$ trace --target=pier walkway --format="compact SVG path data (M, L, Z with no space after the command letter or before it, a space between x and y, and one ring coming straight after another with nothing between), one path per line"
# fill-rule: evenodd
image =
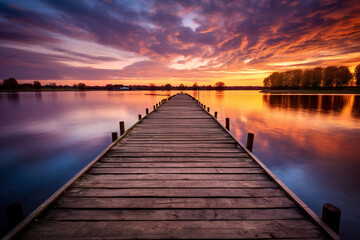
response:
M95 160L8 234L5 238L36 239L198 239L340 239L325 224L260 162L254 155L234 139L232 135L211 115L206 111L191 97L185 94L180 94L174 96L142 119L110 146Z

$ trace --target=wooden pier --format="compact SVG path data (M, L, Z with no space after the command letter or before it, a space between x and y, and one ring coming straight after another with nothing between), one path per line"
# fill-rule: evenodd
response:
M5 239L17 238L22 239L213 239L340 239L337 235L263 165L253 154L240 143L209 113L187 94L177 94L144 117L112 144L99 156L8 234Z

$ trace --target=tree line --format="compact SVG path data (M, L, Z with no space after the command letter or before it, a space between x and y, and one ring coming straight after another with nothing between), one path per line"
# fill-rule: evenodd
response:
M3 80L1 84L0 85L0 90L31 90L52 89L70 89L85 90L88 88L85 83L74 84L73 86L65 85L58 85L54 82L51 83L43 86L42 85L39 81L34 81L33 84L29 83L27 83L19 84L17 80L14 78L9 78L4 80Z
M356 86L360 86L360 64L356 66L354 74L350 72L349 68L345 66L329 66L325 68L317 67L310 69L303 70L299 69L291 70L284 72L274 72L264 79L263 84L265 88L309 88L332 87L336 87L347 86L352 85L354 78Z
M87 86L83 83L75 84L73 86L65 85L57 85L55 82L42 86L39 81L34 81L33 84L29 83L19 84L15 78L10 78L2 81L0 85L0 89L5 91L10 90L14 91L21 90L41 90L50 89L67 90L120 90L213 90L225 90L225 82L217 82L214 86L210 85L206 85L200 86L196 83L191 86L186 86L182 83L177 86L173 86L168 83L168 84L156 86L155 84L151 83L148 85L130 85L126 86L122 84L108 84L105 86Z

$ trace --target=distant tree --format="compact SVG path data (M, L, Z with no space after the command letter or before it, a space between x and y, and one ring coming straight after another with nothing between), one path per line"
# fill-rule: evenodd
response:
M291 82L290 86L293 87L300 87L302 75L303 75L303 71L299 69L298 69L291 71Z
M356 66L355 71L355 84L358 86L360 86L360 64Z
M79 83L78 86L79 90L83 91L84 90L86 89L86 85L83 83Z
M280 73L278 72L274 72L270 74L269 78L271 87L274 88L280 87L281 85L279 80L280 78Z
M165 87L166 90L171 90L171 84L166 84Z
M58 85L54 82L53 82L48 85L52 88L56 88L57 86Z
M152 90L156 90L156 85L154 83L150 83L149 85L149 89Z
M73 85L73 89L78 89L78 85L74 83Z
M304 70L302 77L301 83L301 87L304 88L309 88L311 85L313 72L312 69L308 69Z
M40 90L41 88L41 83L38 81L34 81L33 84L33 88L37 90Z
M263 81L263 86L266 88L270 88L271 86L270 77L265 77Z
M335 66L329 66L324 69L323 86L328 87L333 86L335 83L338 73L338 68Z
M338 69L336 80L335 86L343 86L348 85L352 77L352 75L348 67L344 66L339 66Z
M182 90L185 88L184 84L181 83L179 86L179 89Z
M11 78L3 80L2 85L3 89L14 90L18 89L19 87L19 85L16 79L14 78Z
M192 87L193 90L197 90L198 88L198 84L195 82Z
M224 90L225 86L225 83L223 82L217 82L215 85L216 90Z
M313 69L312 70L311 87L313 88L317 88L321 86L321 82L323 78L323 68L319 67L317 67Z
M290 70L291 71L287 71L283 73L282 72L284 80L283 82L283 86L286 87L292 87L292 71Z

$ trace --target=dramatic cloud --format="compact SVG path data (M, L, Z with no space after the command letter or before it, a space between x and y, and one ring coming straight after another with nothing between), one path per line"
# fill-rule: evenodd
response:
M253 0L220 1L198 0L175 1L167 0L160 1L110 0L105 1L65 0L43 0L23 1L1 0L0 5L0 44L1 56L0 77L4 79L12 76L22 80L110 80L135 84L162 83L169 82L173 84L197 82L211 85L216 81L222 80L228 85L260 85L265 75L276 70L280 71L297 67L301 68L342 64L352 68L360 62L360 2L347 0L302 1Z

